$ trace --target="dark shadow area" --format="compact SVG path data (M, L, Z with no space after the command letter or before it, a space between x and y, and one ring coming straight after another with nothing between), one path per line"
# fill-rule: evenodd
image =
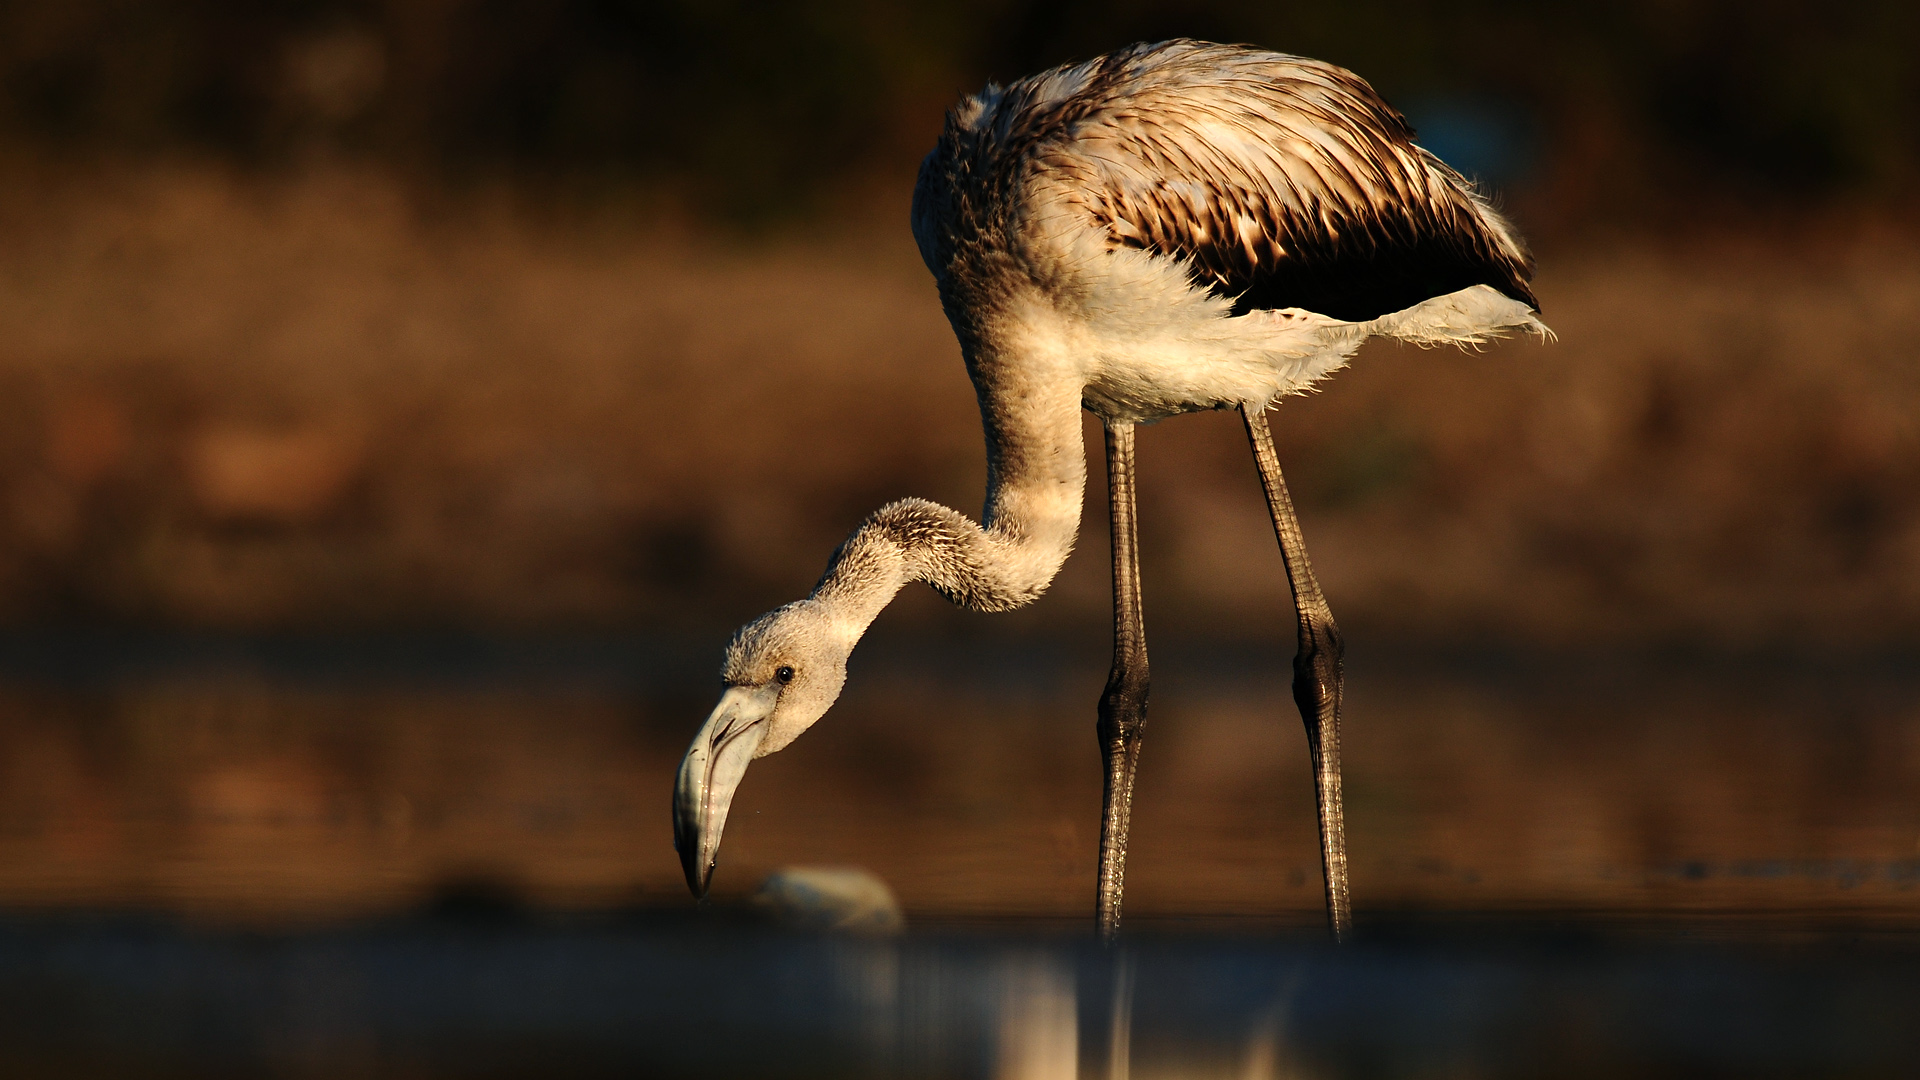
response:
M1072 1074L1036 1070L1100 1053L1112 955L1083 938L1006 928L869 941L801 936L680 916L489 921L446 915L303 933L214 931L149 920L11 919L0 924L0 1061L12 1071L53 1071L66 1076L266 1075L471 1076L867 1076L1034 1077ZM1131 1059L1137 1074L1218 1069L1231 1075L1424 1076L1439 1071L1484 1076L1905 1076L1920 1045L1910 1018L1920 1006L1911 934L1871 951L1779 945L1702 916L1707 942L1677 923L1624 935L1574 918L1403 923L1337 951L1306 936L1145 935L1122 947L1132 968Z

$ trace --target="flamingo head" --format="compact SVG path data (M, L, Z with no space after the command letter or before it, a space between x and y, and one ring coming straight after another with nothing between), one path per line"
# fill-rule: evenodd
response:
M841 692L853 639L839 627L819 601L804 600L773 611L739 630L728 647L722 673L724 688L720 701L692 741L680 768L674 799L674 836L687 882L696 897L705 897L717 860L718 849L731 802L750 761L782 749L825 714Z

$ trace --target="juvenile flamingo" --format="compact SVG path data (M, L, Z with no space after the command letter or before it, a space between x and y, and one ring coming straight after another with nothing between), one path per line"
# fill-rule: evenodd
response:
M1533 263L1513 230L1468 180L1413 142L1415 132L1362 78L1331 64L1246 47L1178 40L1138 46L985 90L956 106L919 171L911 227L959 343L981 407L989 468L982 520L925 500L903 499L876 510L838 548L812 594L744 626L725 651L723 695L682 761L675 798L675 840L690 889L705 896L731 799L750 761L788 746L837 700L852 647L899 588L921 580L958 605L987 612L1021 607L1045 591L1076 541L1086 470L1078 412L1085 407L1104 422L1112 536L1116 651L1097 719L1106 772L1097 905L1098 931L1109 940L1119 928L1132 789L1146 715L1148 675L1135 540L1134 426L1196 410L1241 410L1295 601L1298 641L1292 692L1306 727L1316 787L1327 915L1336 940L1351 929L1340 778L1341 637L1312 571L1266 423L1268 406L1339 369L1370 336L1470 347L1517 329L1547 336L1529 282Z

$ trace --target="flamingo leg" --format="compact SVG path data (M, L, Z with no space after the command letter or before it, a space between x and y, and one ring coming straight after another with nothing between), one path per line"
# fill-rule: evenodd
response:
M1330 931L1337 942L1348 936L1351 924L1340 766L1339 714L1342 692L1343 641L1310 564L1304 540L1275 452L1264 409L1241 408L1295 602L1298 648L1294 663L1293 696L1305 724L1316 787L1325 894Z
M1112 544L1114 612L1114 657L1111 672L1099 705L1097 730L1106 769L1100 854L1097 923L1101 940L1111 942L1119 931L1132 793L1147 711L1149 677L1138 566L1134 477L1134 424L1110 421L1105 428Z

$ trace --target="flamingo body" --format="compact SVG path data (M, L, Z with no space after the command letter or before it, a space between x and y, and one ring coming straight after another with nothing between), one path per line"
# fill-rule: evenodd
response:
M980 403L988 462L987 502L979 521L928 500L903 499L879 508L841 544L811 595L744 626L726 650L723 696L684 758L675 797L675 837L690 888L705 894L732 794L752 759L782 749L826 712L844 685L847 655L902 586L921 580L961 606L992 612L1021 606L1042 595L1075 544L1087 474L1079 414L1088 408L1104 420L1114 545L1115 667L1100 708L1099 735L1108 766L1098 911L1103 934L1117 930L1133 777L1147 705L1146 657L1134 534L1133 426L1186 412L1235 406L1243 411L1294 596L1300 644L1294 687L1313 757L1330 923L1337 938L1349 923L1339 769L1340 638L1310 567L1263 416L1269 404L1338 370L1369 337L1469 346L1517 329L1546 335L1528 280L1533 265L1511 228L1467 180L1415 144L1409 125L1358 76L1325 63L1243 47L1179 40L1132 48L981 92L955 108L920 171L911 208L913 232L957 337Z
M1178 41L1138 47L981 92L952 111L939 145L923 162L912 208L914 233L960 338L1000 335L1021 356L1058 358L1058 377L1083 380L1085 404L1104 418L1143 422L1197 409L1265 405L1331 374L1370 336L1390 336L1423 344L1473 344L1515 328L1543 332L1527 280L1532 264L1508 225L1463 177L1415 144L1407 122L1355 75L1319 61L1237 47Z

